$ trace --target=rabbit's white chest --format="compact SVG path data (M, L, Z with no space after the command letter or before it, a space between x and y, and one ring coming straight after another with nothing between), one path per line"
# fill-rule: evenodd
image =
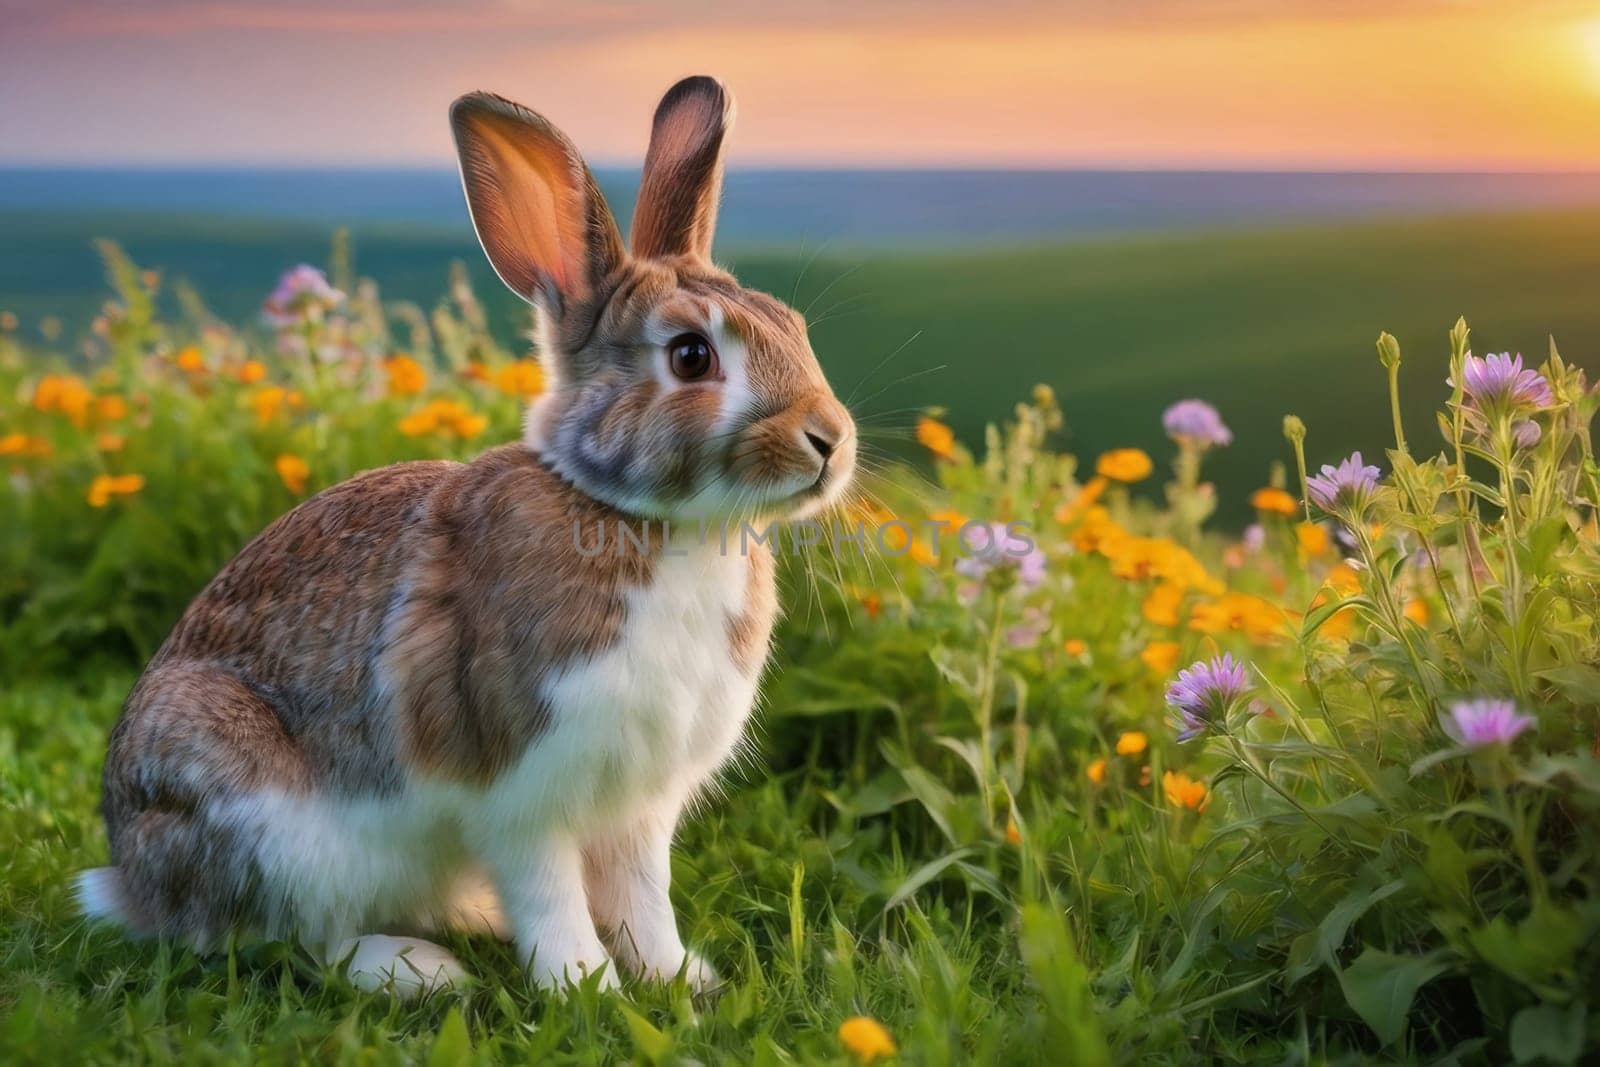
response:
M627 615L619 641L599 655L563 668L543 683L541 695L550 711L551 726L493 790L504 802L552 810L561 822L607 821L663 799L680 803L716 772L736 747L755 699L759 669L741 669L733 653L729 624L746 609L750 561L736 552L720 553L715 546L696 546L662 555L653 569L652 581L627 593Z

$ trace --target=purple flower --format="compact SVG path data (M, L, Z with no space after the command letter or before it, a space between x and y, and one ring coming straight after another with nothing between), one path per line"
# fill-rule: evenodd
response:
M955 563L956 572L968 578L981 579L998 566L1015 566L1019 580L1024 587L1038 586L1045 578L1046 556L1030 539L1016 535L1005 523L991 523L984 526L972 528L963 527L958 536L958 542L967 555Z
M1504 409L1520 410L1531 409L1536 410L1553 406L1555 400L1548 381L1536 370L1525 369L1520 353L1513 358L1508 352L1480 357L1466 355L1463 367L1463 393L1471 404L1485 411ZM1446 380L1453 387L1456 383L1451 379Z
M1513 440L1517 447L1524 449L1530 449L1536 446L1542 438L1542 430L1538 423L1530 419L1522 419L1513 424L1512 429Z
M1244 529L1241 542L1246 552L1253 554L1259 552L1264 547L1266 533L1262 523L1252 523Z
M1216 408L1204 401L1196 399L1185 399L1168 406L1163 416L1163 426L1168 435L1181 443L1186 441L1203 447L1226 446L1233 440L1232 432L1223 422Z
M1189 740L1223 721L1229 708L1249 693L1251 687L1245 665L1233 659L1229 652L1208 661L1199 661L1182 671L1166 690L1166 702L1177 712L1183 728L1176 738L1181 742Z
M1507 744L1536 723L1533 717L1519 714L1514 703L1507 700L1480 699L1454 703L1449 716L1441 724L1446 733L1461 746L1475 749Z
M301 264L284 273L265 303L263 313L268 322L277 327L293 326L303 321L319 319L325 311L338 306L345 298L344 293L332 286L322 271L308 264Z
M1312 502L1324 511L1335 512L1346 506L1359 512L1376 489L1380 475L1379 467L1364 464L1361 454L1358 450L1337 466L1323 465L1319 474L1307 478L1307 490Z

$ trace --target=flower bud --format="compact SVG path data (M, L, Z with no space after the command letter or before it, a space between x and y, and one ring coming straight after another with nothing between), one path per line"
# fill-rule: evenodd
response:
M1400 347L1397 339L1387 332L1381 332L1376 344L1380 362L1384 367L1391 369L1400 365L1401 359Z

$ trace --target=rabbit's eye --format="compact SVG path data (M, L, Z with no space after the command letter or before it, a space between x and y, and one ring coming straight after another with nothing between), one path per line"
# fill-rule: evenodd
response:
M710 376L716 369L717 359L715 350L707 339L696 333L684 333L673 339L667 347L671 370L676 377L688 381L699 380Z

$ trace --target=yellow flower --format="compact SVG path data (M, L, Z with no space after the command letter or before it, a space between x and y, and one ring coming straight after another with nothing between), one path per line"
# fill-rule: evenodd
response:
M460 417L455 420L453 427L456 433L464 439L469 439L479 436L488 426L488 417L481 414L468 414Z
M175 360L178 367L187 373L197 373L203 371L205 367L203 354L199 348L191 345L184 348L177 353Z
M916 426L916 437L919 442L937 457L946 460L952 460L956 458L954 433L948 426L930 417L921 417Z
M839 1026L838 1037L842 1045L861 1062L866 1063L895 1055L898 1050L888 1030L875 1020L865 1016L856 1016L847 1020Z
M1067 640L1064 644L1064 650L1069 656L1078 657L1085 655L1088 649L1087 643L1080 639L1073 638Z
M1262 598L1245 593L1229 592L1214 600L1197 604L1193 609L1189 625L1191 629L1207 633L1232 632L1243 633L1253 641L1262 642L1281 636L1285 626L1286 614L1281 608Z
M1403 616L1419 626L1425 628L1429 625L1431 615L1428 603L1421 599L1411 599L1406 602L1403 608Z
M244 384L255 384L265 379L268 370L262 362L252 359L244 362L237 371L237 380Z
M1318 523L1310 522L1301 522L1295 526L1296 539L1302 558L1315 558L1325 554L1331 549L1331 541L1326 528Z
M1141 661L1154 672L1163 675L1170 674L1177 665L1181 650L1179 643L1171 641L1157 641L1149 644L1140 654Z
M279 477L287 489L296 496L303 495L306 489L310 471L309 467L305 460L293 454L284 454L277 457L274 465Z
M107 432L96 435L95 444L98 451L109 453L114 453L122 450L126 443L126 438L121 435Z
M1110 517L1109 512L1103 507L1095 506L1089 508L1084 514L1081 522L1074 531L1072 539L1075 548L1082 552L1098 552L1105 554L1113 547L1129 537L1126 531Z
M504 393L524 399L528 399L539 395L544 391L545 379L541 363L532 359L522 359L509 364L494 372L494 385Z
M1106 478L1125 483L1133 483L1148 477L1153 468L1152 460L1144 451L1134 448L1123 448L1110 451L1101 455L1097 461L1096 468L1097 474Z
M1143 752L1148 746L1147 736L1141 731L1128 731L1119 736L1115 745L1115 750L1118 755L1136 755Z
M1141 606L1142 615L1153 624L1166 626L1176 626L1180 624L1179 610L1184 594L1183 587L1174 582L1164 581L1154 586L1144 600Z
M1193 779L1184 773L1168 771L1163 774L1163 789L1169 804L1197 811L1205 809L1208 797L1208 791L1204 783Z
M1106 777L1108 764L1106 758L1097 758L1088 765L1085 772L1090 781L1095 784L1102 784Z
M1312 609L1320 607L1336 599L1342 600L1361 592L1360 575L1347 563L1340 563L1331 569L1324 579L1324 584L1312 602ZM1321 636L1336 640L1347 639L1353 630L1356 622L1356 608L1348 607L1337 611L1324 621L1318 632Z
M427 382L427 374L423 367L414 359L404 354L397 354L383 363L388 379L388 390L391 395L416 395L423 391Z
M0 456L23 454L27 449L29 439L28 435L18 432L14 432L0 437Z
M1288 516L1294 515L1298 509L1295 499L1288 492L1276 487L1265 487L1253 492L1250 501L1252 506L1261 511Z
M33 406L41 412L62 414L81 428L86 422L93 395L87 385L75 375L45 375L36 385L33 398Z
M121 476L103 475L95 476L87 495L88 502L93 508L105 507L114 497L132 495L143 489L146 481L142 475L130 474Z
M96 418L102 421L113 421L125 418L127 414L127 405L125 399L119 395L112 394L98 397L95 401L94 408Z

